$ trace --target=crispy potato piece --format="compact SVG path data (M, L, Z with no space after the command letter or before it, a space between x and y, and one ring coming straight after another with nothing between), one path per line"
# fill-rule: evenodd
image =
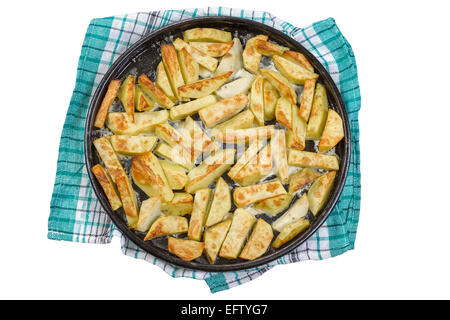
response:
M235 204L239 207L243 207L254 203L260 201L283 194L287 193L283 186L279 180L268 182L260 184L243 187L237 187L234 192L233 197Z
M314 181L314 180L320 176L320 173L316 172L316 171L309 168L305 168L296 172L290 176L289 181L289 193L292 194L299 190L304 186L309 183Z
M187 218L181 216L169 215L163 214L152 224L147 234L144 239L145 241L161 236L172 234L186 233L188 230L188 222Z
M145 93L153 99L158 105L167 109L169 109L174 106L174 102L157 86L144 74L143 74L138 77L138 82L144 92ZM161 78L161 74L160 72L160 76Z
M180 146L173 148L165 143L160 143L154 151L156 154L177 164L181 165L185 169L189 170L194 166L193 162L191 158L191 154L186 151L185 149Z
M307 125L305 121L301 118L299 114L299 110L294 103L292 106L292 130L291 139L288 139L288 147L300 150L303 150L306 146L305 137L306 139L306 129Z
M161 211L166 214L173 215L178 215L182 216L191 213L193 209L193 198L191 194L187 193L174 193L174 196L172 200L168 202L163 202L161 206Z
M189 239L200 241L202 234L203 230L203 226L207 212L211 191L210 189L201 189L196 191L194 197L194 202L190 220L189 224L188 235Z
M235 149L227 149L223 150L220 150L215 153L207 158L199 165L190 171L188 175L189 180L185 188L186 192L193 193L200 189L205 188L212 183L219 177L229 169L234 162Z
M180 49L185 48L195 61L201 66L212 72L216 71L218 63L218 60L214 58L207 55L201 51L195 48L178 37L173 43L173 44L177 50L182 50Z
M172 121L183 119L189 116L193 115L203 108L217 102L217 98L213 95L208 95L201 98L182 104L178 105L174 107L170 110L170 117Z
M242 208L238 208L234 213L229 231L223 243L218 256L228 259L233 259L237 258L243 246L248 234L256 220L254 216L249 212Z
M206 256L210 263L210 264L214 264L223 242L224 241L232 222L232 219L228 219L224 221L206 229L204 233L205 252Z
M305 217L307 215L309 207L308 201L308 197L305 192L292 206L289 210L274 222L272 224L273 229L279 232L281 232L285 226L300 219Z
M238 113L243 110L249 101L248 96L244 94L239 94L230 98L218 101L217 103L213 104L202 109L198 112L201 119L205 125L209 128L216 126L216 125L229 119Z
M310 116L313 100L316 82L316 78L311 80L305 80L303 91L301 98L299 114L302 119L306 122L308 122Z
M207 227L211 226L223 220L226 214L230 211L231 207L231 195L230 188L223 178L220 177L217 182L213 198L207 219L205 225Z
M264 119L267 121L273 120L275 117L275 111L277 102L279 98L279 95L277 91L271 84L267 79L264 79L263 88L264 94L263 92L264 100Z
M250 141L254 139L268 139L272 137L275 133L275 126L271 125L267 125L269 126L251 128L245 129L237 129L217 130L213 131L213 135L216 140L221 142L228 143L242 143L246 141Z
M230 169L228 173L227 173L230 178L234 179L236 176L241 170L243 168L254 158L255 158L259 151L262 147L262 142L258 139L256 139L252 141L247 149L243 154L238 160L234 166Z
M183 77L184 81L184 83L188 84L199 80L199 66L197 62L193 60L192 56L187 52L186 48L182 48L178 53L178 57Z
M111 175L112 181L116 183L116 178L121 175L126 175L125 171L122 166L110 142L107 137L103 136L93 141L93 143L99 155L110 175Z
M158 140L156 136L145 136L141 135L137 136L119 135L110 135L110 141L115 151L120 154L132 156L138 155L146 152L150 152L156 144Z
M212 130L217 131L229 129L233 130L236 129L244 129L251 128L253 124L254 117L253 113L249 110L248 109L241 112L230 119L217 125Z
M135 83L136 77L131 75L128 75L121 87L118 94L118 97L122 104L126 112L130 117L132 123L134 123L135 97Z
M214 72L212 72L208 70L200 65L199 66L199 74L200 78L204 79L206 78L210 78L214 76ZM224 72L222 72L217 72L217 74L220 74ZM216 72L218 70L217 68Z
M254 228L248 240L239 257L246 260L254 260L262 256L267 250L273 238L273 233L271 225L266 222L263 219L259 218L256 223Z
M168 250L177 256L181 259L185 261L191 261L201 256L204 248L204 243L192 240L180 239L168 236Z
M282 55L282 57L294 63L298 64L308 70L312 72L314 72L314 68L304 55L300 53L293 51L288 50L290 51L285 51Z
M244 67L245 69L254 74L256 74L258 71L261 58L261 54L257 51L255 47L255 43L257 39L263 40L267 40L269 36L263 35L257 35L256 37L250 38L247 42L244 50L242 54Z
M163 170L168 182L171 189L174 190L182 190L187 182L188 179L184 169L181 166L166 160L159 160L161 166Z
M118 93L121 85L121 80L112 80L108 86L108 89L103 99L100 107L98 111L95 119L94 126L98 128L102 128L106 119L108 112Z
M172 90L166 71L165 71L163 62L162 61L158 64L157 68L156 79L156 86L163 91L163 92L171 101L176 102L177 100Z
M269 215L274 216L278 215L281 212L288 208L293 198L293 196L289 194L284 194L275 197L263 200L258 202L254 204L255 209L258 209Z
M339 170L339 162L336 156L329 155L325 155L317 153L305 151L295 150L291 149L288 153L288 163L289 165L305 167L309 167L321 169L332 170Z
M149 198L142 202L140 210L139 218L135 229L141 232L145 232L148 231L151 225L161 214L161 204L162 196L160 195L158 196Z
M141 111L148 111L153 110L156 106L155 107L155 102L144 93L140 86L136 85L135 86L135 104L136 110Z
M233 179L241 185L244 186L248 186L254 184L258 181L272 172L272 157L271 148L270 144L268 144L251 160L235 175Z
M109 175L103 167L99 163L91 169L97 180L100 184L106 195L113 211L114 211L122 207L122 203L117 193L113 183Z
M334 110L330 109L328 112L328 115L325 127L322 134L320 142L318 148L319 152L327 152L335 146L342 140L344 136L344 132L342 118Z
M327 173L316 179L308 191L308 195L309 205L311 211L315 216L321 210L325 203L331 191L336 174L336 171L331 171Z
M196 98L200 98L208 95L214 92L226 82L231 75L231 70L230 72L224 73L210 78L204 79L188 84L178 87L178 93L180 97Z
M256 39L255 42L255 47L258 52L263 55L273 57L271 56L278 55L282 55L284 52L289 50L289 48L282 46L276 44L265 40L260 39Z
M259 126L264 126L264 102L263 81L263 77L259 74L254 81L251 87L250 109L253 113L257 122Z
M230 40L230 41L224 43L210 42L193 42L189 43L190 45L206 54L207 55L215 58L224 56L233 46L234 42Z
M129 176L125 174L121 174L116 177L116 183L122 203L126 216L128 224L132 229L135 226L138 220L138 211L139 211L135 192L128 177Z
M177 55L177 52L174 46L170 44L162 44L161 47L161 51L162 59L166 73L170 82L172 91L175 95L178 100L180 99L178 92L178 87L185 85L184 81Z
M191 149L193 153L194 159L198 159L196 158L203 153L210 153L219 149L219 146L212 141L209 137L203 130L191 117L187 117L184 123L182 134L188 135L191 142Z
M164 202L171 201L174 195L170 187L166 177L157 157L148 151L147 153L133 157L131 172L135 184L141 189L150 197L162 195Z
M235 95L240 94L246 94L250 88L253 82L254 76L249 76L251 77L243 77L230 82L225 84L216 91L215 93L219 98L224 99L229 98Z
M293 125L292 120L292 105L287 98L283 97L282 97L280 98L279 98L276 104L275 115L277 121L286 128L290 130L292 130Z
M126 113L120 112L113 112L109 113L106 120L106 124L109 129L117 135L128 135L132 136L137 135L141 133L148 133L152 132L154 126L160 123L164 123L168 120L169 114L167 110L161 110L159 111L149 111L137 113L135 115L135 121L136 122L132 123L130 117Z
M282 75L278 72L266 69L260 69L261 74L276 88L280 95L287 98L290 103L295 104L297 100L297 96L295 91L288 79L287 79Z
M306 69L300 65L292 62L278 55L274 55L272 58L276 67L282 75L284 75L287 79L293 83L298 84L304 84L305 80L316 79L320 76L319 75L310 71Z
M310 224L308 220L304 219L300 219L300 220L294 222L286 226L277 237L272 244L273 249L274 248L278 248L280 247L295 237L302 232L309 228Z
M325 126L328 112L328 101L325 87L321 84L317 83L313 101L312 108L309 120L307 126L307 133L306 140L317 140L321 138L322 133Z
M242 44L238 38L233 38L233 45L231 49L223 56L217 68L216 73L219 74L226 72L231 71L233 77L240 70L243 68L242 54L243 50Z
M188 154L192 156L191 144L190 137L183 136L180 132L177 131L174 127L167 123L162 124L155 125L155 133L158 137L169 145L173 148L178 147L185 149Z
M288 182L288 167L287 158L286 143L285 132L282 130L277 130L275 137L271 141L272 146L274 155L276 174L282 183L285 184Z
M213 28L192 28L194 29L189 29L183 32L183 37L185 41L191 41L210 42L208 41L215 42L226 42L231 41L231 32L229 32Z

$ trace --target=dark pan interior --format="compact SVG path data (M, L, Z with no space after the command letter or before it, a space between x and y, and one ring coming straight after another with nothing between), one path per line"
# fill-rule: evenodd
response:
M88 111L85 130L85 159L90 180L95 193L104 209L121 232L143 250L159 258L179 266L206 271L227 271L247 269L268 263L284 255L304 242L321 226L333 209L342 191L347 175L350 156L350 138L349 123L343 102L338 90L330 76L318 60L296 41L279 31L263 24L245 19L229 17L204 17L186 20L172 24L145 36L123 53L112 66L104 76L93 97ZM123 210L113 212L101 187L91 172L91 167L100 162L100 160L91 142L100 136L99 131L93 127L94 120L110 81L114 79L124 79L130 71L138 74L145 73L155 82L155 71L158 64L161 60L159 45L163 43L170 43L177 37L182 37L181 31L196 27L212 27L232 32L233 36L238 36L244 46L247 39L258 34L267 34L270 40L304 54L313 65L316 71L320 76L319 81L326 86L330 107L340 114L344 123L345 138L337 145L336 150L340 163L340 169L337 173L333 189L325 206L316 217L310 217L311 224L310 228L277 250L272 248L262 257L253 261L246 261L241 259L229 260L218 258L215 265L210 265L204 257L189 262L183 261L168 251L166 237L144 242L142 234L128 228ZM144 201L147 197L135 186L139 198ZM269 221L274 220L262 214L263 218ZM308 144L306 150L312 150L312 146Z

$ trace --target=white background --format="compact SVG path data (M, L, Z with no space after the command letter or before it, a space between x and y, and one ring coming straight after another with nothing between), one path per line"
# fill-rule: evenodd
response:
M449 148L449 42L450 22L445 1L380 1L370 3L363 1L282 1L162 1L79 1L12 1L2 1L0 66L1 74L1 160L0 285L0 298L80 298L207 299L424 298L450 298L450 271ZM91 18L154 10L220 5L229 7L265 10L299 27L333 16L339 27L353 47L357 60L363 107L360 112L362 189L361 213L355 250L335 258L318 262L305 262L277 267L255 280L227 291L212 295L204 282L188 279L173 279L157 267L122 255L117 238L109 246L50 241L46 237L49 206L55 175L59 139L75 81L77 64L85 32Z

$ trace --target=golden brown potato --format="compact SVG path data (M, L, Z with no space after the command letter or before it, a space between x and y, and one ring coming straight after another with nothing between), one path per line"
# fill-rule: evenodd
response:
M267 223L267 222L260 218L257 221L250 237L242 251L239 257L246 260L254 260L262 256L267 250L273 238L273 233L271 225Z
M98 128L102 128L106 119L108 112L118 93L121 85L121 80L112 80L108 86L108 89L103 99L100 107L98 111L95 119L94 126Z
M107 137L103 136L93 141L93 143L98 153L106 168L111 176L113 182L116 182L116 178L121 175L126 175L126 174L110 142Z
M226 143L242 143L256 139L266 140L272 137L275 133L275 125L268 125L268 126L243 129L214 130L213 133L215 140Z
M213 130L218 131L230 129L230 130L239 129L244 129L251 128L253 124L254 117L253 113L249 110L248 109L241 112L230 119L215 126Z
M175 238L168 236L168 250L180 258L185 261L191 261L201 256L204 248L204 243L192 240L188 240Z
M122 85L119 91L118 96L118 97L122 104L124 108L126 113L128 114L130 118L132 123L134 123L134 115L135 103L134 105L135 97L135 83L136 77L131 75L129 75L125 80Z
M160 106L169 109L173 107L174 103L166 94L147 77L147 75L143 74L138 77L138 82L143 91L153 99Z
M248 40L246 44L245 48L242 54L244 68L250 72L256 74L258 71L261 58L261 54L256 50L255 45L255 41L258 39L263 40L267 40L269 36L263 35L259 35L255 37Z
M169 215L163 214L152 224L147 234L144 239L145 241L161 236L172 234L186 233L188 230L188 222L187 218L181 216Z
M178 147L184 148L188 154L191 154L191 144L190 137L184 136L168 123L160 124L155 126L155 134L163 141L173 148Z
M148 231L151 225L161 214L161 204L162 196L160 195L158 196L149 198L142 202L139 215L139 218L135 229L141 232L145 232Z
M288 50L283 53L282 57L294 63L298 64L308 70L312 72L314 72L314 68L304 55L300 53L293 51Z
M303 150L306 146L306 141L305 143L306 135L306 129L307 125L305 121L301 118L299 114L299 110L294 103L292 106L292 130L291 139L288 139L288 147L300 150Z
M173 43L173 44L177 50L181 50L181 49L185 48L195 61L201 66L212 72L216 71L217 66L218 64L218 60L214 58L207 55L201 51L195 48L178 37Z
M193 115L203 108L207 106L211 105L217 102L217 98L213 95L208 95L203 97L186 103L180 104L170 109L170 117L172 121L183 119L189 116Z
M263 55L273 57L271 56L278 55L282 55L285 51L289 50L289 48L282 46L276 44L265 40L260 39L256 39L255 42L255 47L258 52Z
M232 178L242 186L248 186L254 184L258 181L272 172L272 158L271 147L269 143L257 154L258 155L251 160Z
M295 91L289 80L279 73L278 72L266 69L260 69L261 74L277 89L280 95L287 98L290 103L295 104L297 100L297 96Z
M138 211L139 211L135 192L127 175L125 174L121 174L116 177L116 183L122 203L126 216L129 227L133 228L136 224L138 219Z
M293 196L289 194L284 194L278 196L260 201L256 203L255 203L254 207L259 210L263 211L263 212L272 216L275 216L281 212L288 208L293 198Z
M254 76L250 75L252 76L245 76L225 84L222 86L217 90L216 89L215 95L221 99L226 99L238 94L247 94L247 93L251 86L254 80Z
M307 215L309 207L307 194L305 193L296 201L288 211L275 221L272 225L273 229L280 232L284 229L284 227L291 223L303 218Z
M229 171L227 174L230 178L234 179L236 176L246 165L248 163L254 158L255 158L259 151L263 146L262 142L258 139L256 139L251 142L249 146L246 150L231 169Z
M298 64L292 62L280 56L276 55L272 58L276 67L279 72L291 82L297 84L304 84L306 80L317 79L319 75L310 71Z
M163 170L170 187L173 190L182 190L187 182L188 179L184 169L181 166L169 161L163 160L159 160L161 166Z
M162 61L158 64L157 69L157 71L156 76L157 74L156 85L157 87L162 90L162 91L171 101L176 102L177 100L172 90L166 71L165 71L163 62Z
M263 126L264 124L264 100L263 83L263 79L262 75L258 75L254 81L251 87L250 109L253 113L258 124L258 125Z
M115 151L120 154L132 156L141 154L146 152L150 152L156 144L157 140L157 136L147 136L141 135L137 136L121 135L110 135L110 141Z
M192 211L190 221L189 223L188 236L190 239L200 241L202 235L203 229L203 225L206 217L211 191L210 189L201 189L196 192L194 198L193 210Z
M230 211L231 207L231 195L230 188L223 178L220 177L217 182L209 213L206 220L205 226L208 227L213 225L223 220L226 214Z
M292 108L293 104L291 104L287 98L283 97L279 98L276 104L275 113L276 120L287 129L292 130L293 123L292 122Z
M211 264L214 264L218 253L226 236L231 225L232 219L228 219L211 227L210 227L205 230L204 234L205 252L206 256Z
M209 128L216 126L216 125L229 119L241 111L246 106L249 101L248 96L244 94L239 94L227 99L221 100L216 103L203 108L198 112L201 119L205 124Z
M308 122L310 116L313 100L316 82L316 78L311 80L306 80L304 85L303 92L301 97L301 101L299 113L301 118L305 121Z
M279 98L279 95L277 91L271 84L268 80L264 79L263 89L264 91L264 119L267 121L274 119L275 115L275 111L277 102Z
M234 192L233 197L235 203L237 207L242 207L273 197L283 194L287 193L283 186L278 179L274 181L268 182L260 184L243 187L237 187Z
M310 224L308 220L304 219L300 219L286 226L280 233L277 237L272 244L273 249L274 248L278 248L285 244L286 243L291 240L299 234L309 228Z
M189 84L183 85L178 88L178 93L180 97L195 98L200 98L209 95L215 91L225 83L231 75L233 73L231 71L209 78L200 80Z
M219 74L226 72L231 71L233 77L240 70L243 68L242 55L243 50L241 42L238 38L233 38L233 45L231 49L223 56L217 68L216 73Z
M176 50L173 44L162 44L161 47L161 51L162 59L166 73L170 82L172 91L177 99L180 100L178 93L178 87L185 85L184 81Z
M148 111L152 110L156 107L154 101L146 95L140 87L141 86L135 85L135 106L136 110L141 111Z
M182 48L181 50L177 52L180 65L184 81L187 84L198 81L199 77L199 66L197 62L193 60L192 56L187 52L186 48Z
M189 41L196 42L194 41L203 42L227 42L231 41L231 32L229 32L213 28L192 28L194 29L189 29L183 32L183 37L185 41Z
M159 143L154 152L156 154L179 165L188 170L190 170L194 165L190 154L183 147L179 146L173 148L165 143Z
M96 178L102 187L107 197L113 211L114 211L122 207L122 203L117 193L113 183L109 175L99 163L91 169Z
M337 156L325 155L321 154L312 152L290 149L288 153L288 164L290 165L304 167L309 167L328 170L339 170L339 162Z
M166 214L173 215L178 215L182 216L191 213L193 209L193 198L191 194L187 193L174 193L174 196L172 200L168 202L163 202L161 205L161 211Z
M286 141L285 134L284 130L277 130L275 136L271 141L271 144L273 149L275 164L276 174L282 183L285 184L288 182L288 165L287 160Z
M336 171L331 171L327 173L316 179L308 191L308 195L309 205L311 211L315 216L321 210L327 199L331 191L336 174Z
M340 140L342 140L344 136L344 132L342 118L334 110L330 109L328 112L327 120L322 135L318 148L319 152L326 152L328 151L338 144Z
M309 140L317 140L321 138L322 133L325 126L328 112L328 103L327 96L325 88L321 83L317 83L315 92L313 102L312 108L309 120L307 126L307 134L306 138Z
M292 194L301 189L301 188L309 183L313 182L314 180L320 176L320 173L316 172L316 171L309 168L304 168L292 174L289 179L289 193Z
M191 141L191 151L193 154L194 159L197 159L200 154L206 153L210 153L219 149L219 146L212 141L209 137L203 130L191 117L186 117L182 131L182 135L187 135Z
M206 54L207 55L215 58L224 56L229 50L233 47L234 43L233 41L229 41L224 43L210 42L193 42L189 43L190 45Z
M169 114L167 110L161 110L159 111L152 111L140 112L135 114L135 123L131 123L131 119L126 113L120 112L110 112L107 117L106 122L107 127L113 132L118 135L128 135L132 136L137 135L141 133L148 133L152 132L154 126L157 124L167 122Z

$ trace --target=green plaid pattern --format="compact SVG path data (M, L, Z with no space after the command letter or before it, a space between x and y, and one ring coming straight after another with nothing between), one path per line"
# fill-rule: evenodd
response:
M269 13L220 7L138 13L92 20L87 31L79 60L76 84L69 107L61 137L56 178L50 208L50 215L48 225L48 239L95 243L109 243L114 235L121 237L121 249L124 254L150 262L158 266L173 277L186 277L205 280L212 292L222 291L254 279L278 264L286 264L310 259L319 260L336 256L354 248L360 208L360 169L358 112L360 108L360 95L355 58L351 47L339 30L333 19L324 20L302 29L296 27L275 17ZM102 77L114 61L131 45L143 36L172 22L199 16L235 16L261 22L284 32L299 42L317 57L331 75L342 95L349 117L352 135L352 153L348 177L341 197L334 210L326 221L309 240L288 254L264 266L243 271L219 273L212 273L180 268L160 260L139 249L115 228L93 193L84 164L83 143L84 123L90 100Z

